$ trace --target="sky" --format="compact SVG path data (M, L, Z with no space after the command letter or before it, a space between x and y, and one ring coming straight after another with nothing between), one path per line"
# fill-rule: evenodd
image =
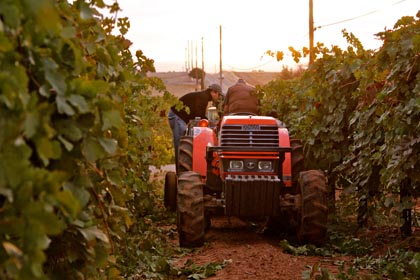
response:
M287 47L291 46L298 50L309 46L309 0L214 0L210 1L196 0L118 0L121 10L117 16L129 18L131 26L126 37L134 43L130 49L134 52L140 49L149 58L155 60L156 72L183 71L187 68L204 66L205 72L218 74L221 62L224 71L281 71L283 67L296 67L297 65L292 59ZM415 16L420 9L420 1L414 0L313 0L314 36L315 46L318 41L329 47L336 45L343 49L348 46L342 35L343 29L354 34L366 49L376 49L383 45L381 41L375 38L376 33L393 28L394 24L403 16ZM280 62L265 54L267 50L285 52L285 59ZM115 0L109 0L104 2L111 3Z

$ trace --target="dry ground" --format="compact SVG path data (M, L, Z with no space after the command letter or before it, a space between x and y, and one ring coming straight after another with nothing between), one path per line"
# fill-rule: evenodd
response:
M305 270L310 272L310 267L317 264L333 273L339 272L337 263L348 262L352 261L350 257L338 257L332 258L313 256L294 256L284 252L279 244L282 238L268 235L261 232L257 228L250 224L235 218L216 217L212 219L212 226L206 234L206 244L201 248L185 256L180 257L175 260L174 264L180 267L184 266L187 261L191 260L198 265L204 265L210 263L222 263L227 260L230 263L224 268L216 272L216 275L208 278L218 280L230 279L235 280L249 279L274 280L287 280L302 279L302 274Z

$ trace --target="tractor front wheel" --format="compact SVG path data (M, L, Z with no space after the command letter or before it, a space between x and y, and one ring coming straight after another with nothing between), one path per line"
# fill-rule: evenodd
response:
M321 245L325 242L327 230L328 211L326 179L323 172L319 170L302 171L299 178L300 188L302 199L301 203L300 224L298 234L298 240L302 243L310 243L316 245Z
M178 154L178 173L180 173L188 171L192 171L193 166L193 137L191 136L182 136L180 140Z
M203 185L201 181L201 176L199 173L191 171L187 171L180 174L178 178L177 201L177 224L179 239L179 243L180 247L197 247L202 246L204 242L205 226L204 204Z
M173 171L169 171L165 174L164 195L164 204L167 209L173 212L176 211L177 195L177 177L175 172Z

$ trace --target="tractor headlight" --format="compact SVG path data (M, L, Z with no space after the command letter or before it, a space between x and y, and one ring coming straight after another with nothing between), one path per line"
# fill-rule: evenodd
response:
M259 161L258 164L258 169L262 171L271 171L273 170L273 166L272 161Z
M242 160L231 160L229 163L229 169L234 170L242 170L244 166L244 164Z

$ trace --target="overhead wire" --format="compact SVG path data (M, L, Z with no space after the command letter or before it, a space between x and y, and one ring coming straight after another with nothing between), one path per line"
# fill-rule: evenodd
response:
M343 20L322 25L315 27L315 30L318 29L325 27L326 27L339 24L346 22L352 21L369 15L379 12L385 8L381 8L376 10L375 10L361 15L350 18ZM394 6L402 3L408 0L401 0L391 4L391 6Z
M274 61L274 58L269 61L259 65L253 67L245 68L241 68L235 67L231 65L226 65L233 69L244 71L250 70L254 70L258 68L262 67L271 63Z
M329 26L336 25L346 22L352 21L361 18L372 14L377 13L384 9L384 7L382 8L368 12L364 14L350 18L339 21L326 24L315 27L314 30ZM269 61L260 65L254 66L255 67L243 68L238 68L231 65L227 65L233 69L245 71L254 70L264 66L274 61L274 58ZM390 6L394 6L402 3L408 1L406 0L400 0L391 4ZM307 34L302 37L306 37L310 34L308 32Z

